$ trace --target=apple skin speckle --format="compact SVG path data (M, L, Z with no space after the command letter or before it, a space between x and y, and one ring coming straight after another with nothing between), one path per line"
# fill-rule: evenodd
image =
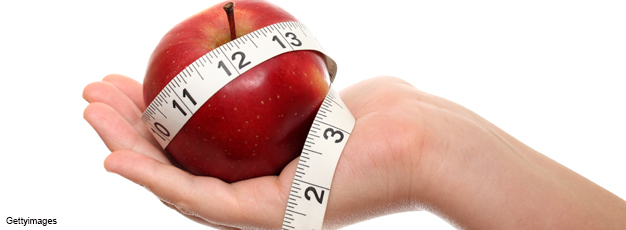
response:
M230 183L255 177L278 174L288 163L299 155L315 115L329 89L329 80L323 56L315 51L297 51L281 54L254 67L229 83L205 103L208 106L201 106L168 145L166 153L185 170L195 175L216 177ZM144 79L144 100L147 104L182 70L198 58L230 40L228 23L223 8L223 2L194 15L175 26L160 41L149 60L148 70ZM236 1L234 10L237 36L241 36L266 26L280 22L297 21L293 16L276 6L264 1Z

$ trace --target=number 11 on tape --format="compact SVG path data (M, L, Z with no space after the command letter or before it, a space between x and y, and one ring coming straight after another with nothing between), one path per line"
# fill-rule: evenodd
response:
M354 118L335 90L331 87L317 114L309 132L298 163L291 189L283 222L283 229L321 229L329 196L333 178L338 161L355 124Z

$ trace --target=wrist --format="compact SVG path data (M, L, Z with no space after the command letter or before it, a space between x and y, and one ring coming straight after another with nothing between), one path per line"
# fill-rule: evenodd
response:
M476 211L498 203L496 196L507 194L500 193L498 186L506 186L507 180L512 178L505 178L501 175L516 176L512 169L518 166L520 157L518 142L479 116L463 107L449 101L430 95L420 97L420 116L423 120L420 151L414 153L418 160L414 160L415 165L411 175L411 185L410 196L414 205L423 207L454 224L465 226L464 221L459 221L459 217L480 219L472 215L479 215Z

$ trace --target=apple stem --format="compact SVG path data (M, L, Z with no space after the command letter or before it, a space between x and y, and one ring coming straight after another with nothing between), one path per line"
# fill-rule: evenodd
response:
M227 15L228 20L229 24L231 39L231 41L236 39L235 21L234 18L234 3L232 2L227 2L223 7Z

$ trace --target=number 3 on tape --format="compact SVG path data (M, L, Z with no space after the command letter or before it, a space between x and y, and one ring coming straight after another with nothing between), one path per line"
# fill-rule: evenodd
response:
M324 54L323 49L306 26L297 22L284 22L267 26L227 43L204 55L188 66L169 82L144 111L142 119L149 127L159 144L164 149L195 112L220 89L232 80L262 62L283 53L301 50L313 50ZM310 130L297 167L283 223L283 229L321 229L335 169L342 151L355 124L355 120L332 86L331 86ZM336 74L337 66L333 60L324 55L331 82L333 82Z
M283 222L283 229L321 229L330 192L332 181L337 163L355 124L354 118L332 86L315 118L312 126L309 131L306 142L300 157L290 192L286 211Z

